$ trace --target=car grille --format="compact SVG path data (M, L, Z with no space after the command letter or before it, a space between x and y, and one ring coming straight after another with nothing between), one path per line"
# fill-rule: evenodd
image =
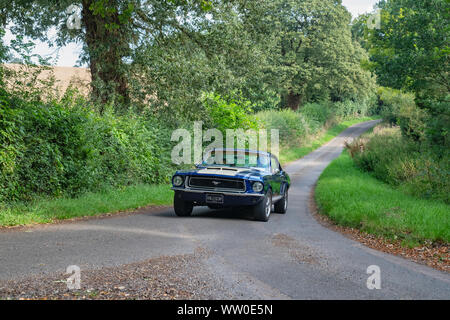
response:
M188 183L189 187L199 189L218 191L241 191L239 192L245 191L245 184L243 180L235 179L214 178L210 177L190 177Z

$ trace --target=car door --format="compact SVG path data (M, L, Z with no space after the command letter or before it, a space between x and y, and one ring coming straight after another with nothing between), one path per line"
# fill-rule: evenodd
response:
M283 181L283 177L282 173L280 169L281 168L279 163L276 157L272 155L271 158L271 164L272 184L272 189L273 195L279 196L280 195L281 187Z
M282 169L281 164L280 163L279 170L280 168L281 183L280 194L283 195L285 191L285 189L289 187L290 183L290 179L286 172Z

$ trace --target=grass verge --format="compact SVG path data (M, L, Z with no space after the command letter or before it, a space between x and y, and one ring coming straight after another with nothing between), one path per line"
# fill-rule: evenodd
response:
M150 205L171 205L173 196L169 185L151 185L139 184L118 189L116 188L107 188L101 191L93 193L89 192L75 198L39 199L27 204L20 203L9 206L0 207L0 226L6 226L25 225L39 223L48 223L57 220L68 219L77 217L92 216L139 208L140 207Z
M280 161L282 165L283 165L303 157L316 149L320 147L334 138L347 128L355 124L376 119L380 119L380 117L362 117L344 121L337 124L333 126L320 135L315 139L309 143L304 146L300 147L291 147L284 149L283 147L280 153Z
M348 227L357 228L365 232L398 240L402 240L402 244L411 247L415 246L426 241L441 242L450 242L450 213L449 206L442 202L422 199L407 195L396 189L380 181L355 167L349 156L345 150L342 155L331 163L324 171L319 179L315 192L315 198L320 212L327 215L336 223Z
M79 217L93 216L127 210L131 210L148 205L171 205L173 201L173 193L170 189L170 185L150 185L142 184L120 188L109 188L96 192L91 192L83 194L75 198L64 197L55 199L38 199L29 203L19 203L8 205L4 205L0 204L0 226L7 226L26 225L44 223L49 223L54 221ZM284 163L295 160L304 156L329 141L350 126L357 123L375 119L367 117L348 120L340 123L330 128L307 146L283 150L280 157L280 161Z

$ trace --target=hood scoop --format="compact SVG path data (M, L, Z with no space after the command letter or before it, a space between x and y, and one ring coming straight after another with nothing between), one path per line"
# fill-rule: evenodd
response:
M236 172L240 170L232 168L226 167L206 167L205 170L217 170L228 171L232 171Z
M235 175L246 169L238 169L226 167L207 167L198 171L198 173L203 174L207 174L226 175Z

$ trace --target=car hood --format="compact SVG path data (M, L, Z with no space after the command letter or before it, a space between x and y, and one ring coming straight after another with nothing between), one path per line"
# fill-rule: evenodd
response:
M182 171L178 172L188 175L204 175L219 176L241 178L254 179L258 179L268 175L268 171L262 171L257 169L241 168L219 167L202 167L197 169L188 171Z

